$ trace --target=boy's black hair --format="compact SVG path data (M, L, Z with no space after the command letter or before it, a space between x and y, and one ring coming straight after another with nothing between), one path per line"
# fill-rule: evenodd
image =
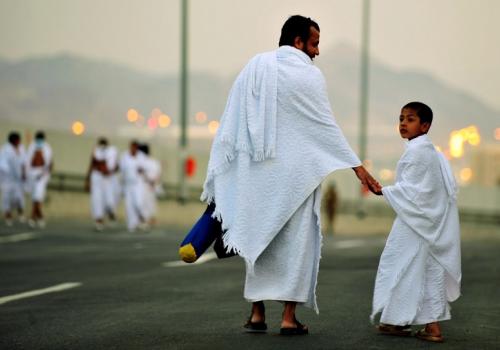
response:
M429 123L431 126L433 119L433 113L431 108L425 104L421 102L411 102L402 107L404 108L402 109L410 109L414 110L419 118L421 123Z
M319 25L309 17L304 17L299 15L295 15L288 18L284 24L281 30L281 34L279 42L279 46L287 45L294 46L295 37L299 36L304 44L308 41L310 34L310 28L311 26L320 31Z
M45 133L42 131L37 131L35 135L35 139L40 140L45 140Z
M12 144L13 144L18 141L20 141L20 134L18 132L14 131L12 132L10 132L8 136L8 142Z

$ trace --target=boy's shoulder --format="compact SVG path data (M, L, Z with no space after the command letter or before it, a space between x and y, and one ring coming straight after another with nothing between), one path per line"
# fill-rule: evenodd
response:
M400 159L410 162L416 162L424 164L427 164L437 159L437 151L434 146L430 140L427 139L423 140L419 140L419 142L410 142L407 144L407 148L403 155Z

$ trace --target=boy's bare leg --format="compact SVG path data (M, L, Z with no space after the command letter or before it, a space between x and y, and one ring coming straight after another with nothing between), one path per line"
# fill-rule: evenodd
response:
M426 332L434 336L441 336L441 330L440 326L438 322L433 322L426 325L425 330Z

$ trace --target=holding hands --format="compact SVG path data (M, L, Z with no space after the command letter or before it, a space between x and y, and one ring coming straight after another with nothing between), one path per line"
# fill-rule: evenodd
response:
M382 187L378 181L374 179L368 171L362 165L357 167L353 168L354 171L359 180L361 181L362 185L366 186L371 192L377 195L382 195Z

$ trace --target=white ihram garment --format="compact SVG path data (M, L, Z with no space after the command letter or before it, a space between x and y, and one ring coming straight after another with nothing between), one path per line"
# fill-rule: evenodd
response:
M25 183L22 177L23 168L25 167L25 151L23 146L19 145L17 149L11 143L6 143L0 151L0 170L2 174L1 188L2 198L2 211L5 213L17 209L25 209L24 187Z
M114 213L115 205L112 193L112 184L110 176L104 174L99 171L94 169L91 173L90 179L91 183L91 201L92 215L95 220L99 219L103 219L108 212ZM105 161L107 166L109 160L108 147L97 146L93 152L93 157L98 161Z
M106 165L110 173L107 177L107 182L105 196L105 202L107 207L110 208L113 213L116 213L117 208L119 204L121 195L121 189L119 176L118 172L115 172L119 164L119 156L117 148L113 146L107 146L105 153Z
M412 140L407 144L407 148L397 165L397 176L395 185L383 187L382 193L397 214L380 260L375 285L371 319L381 312L380 322L395 325L422 324L451 319L449 303L457 299L460 295L461 272L460 233L456 196L457 188L449 164L442 154L438 152L425 134Z
M145 164L145 158L143 152L137 152L135 156L132 156L129 151L122 154L120 161L120 169L122 177L127 221L127 226L130 231L134 230L138 227L142 220L140 219L145 219L144 202L145 185L143 178L144 175L140 173L140 168L144 172Z
M319 222L320 184L327 175L336 170L359 166L360 162L346 141L331 112L323 76L305 53L290 46L282 46L278 50L258 55L244 68L233 85L220 126L212 147L202 199L216 204L215 216L222 220L223 229L227 230L223 237L227 249L234 249L245 260L247 268L245 288L245 298L250 301L263 300L275 300L296 301L317 310L315 291L319 266L321 239Z
M148 219L152 218L156 216L157 208L157 201L156 194L157 186L160 182L161 172L161 166L159 161L151 157L147 156L145 157L144 190L144 206L145 218Z
M29 182L29 186L32 199L35 202L44 202L47 185L50 179L50 169L52 161L52 149L48 143L44 142L40 147L35 143L31 143L27 152L27 173ZM44 166L32 166L32 161L36 151L42 151L44 162Z

